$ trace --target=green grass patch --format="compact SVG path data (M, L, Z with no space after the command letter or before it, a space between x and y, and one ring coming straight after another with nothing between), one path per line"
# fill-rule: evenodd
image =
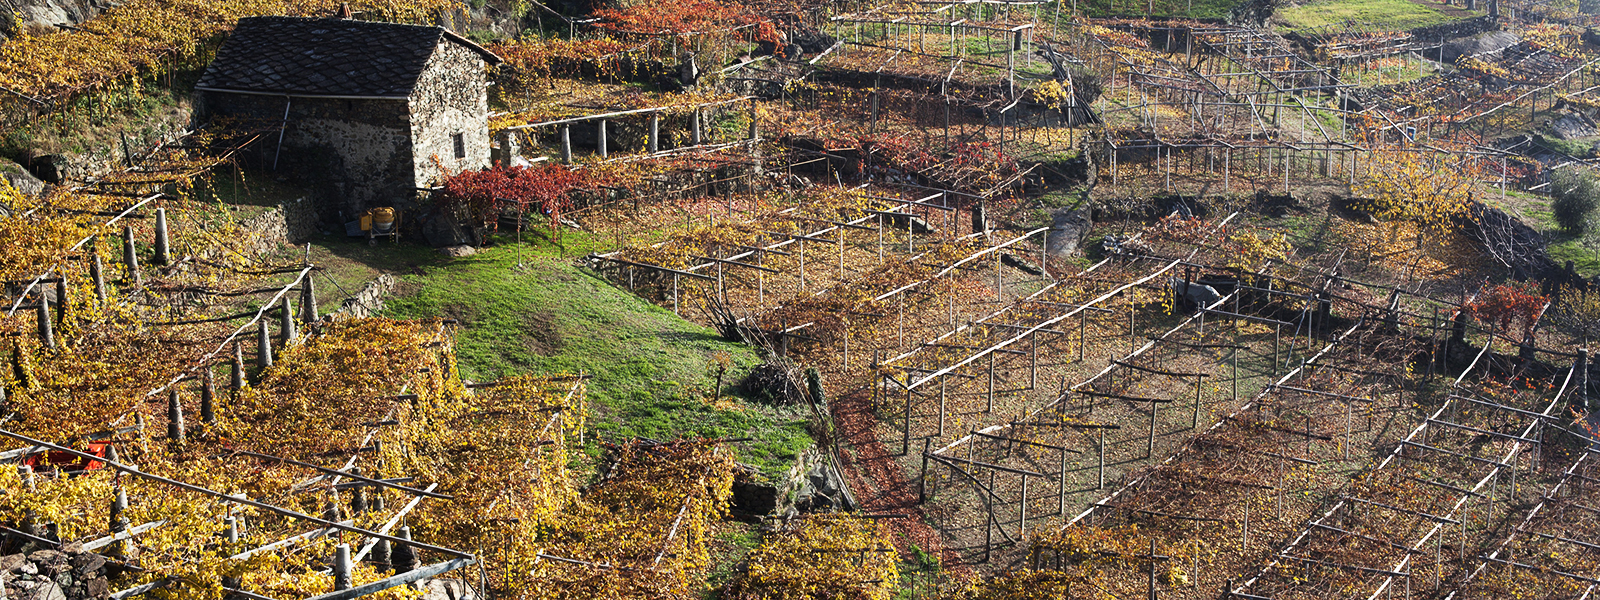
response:
M760 545L762 538L759 528L753 525L734 521L726 521L719 525L720 530L713 534L711 544L712 564L706 579L707 588L701 597L710 599L721 598L720 589L730 584L740 575L749 553Z
M895 598L899 600L908 600L935 596L938 590L938 584L942 577L942 567L938 558L913 543L909 545L909 551L901 556L901 561L899 565L900 581Z
M1548 136L1540 138L1537 143L1553 151L1578 159L1593 158L1596 140L1571 140Z
M1560 265L1564 265L1569 260L1574 263L1574 268L1582 277L1589 278L1600 276L1600 247L1591 248L1585 247L1582 240L1568 234L1555 234L1550 241L1547 251L1550 258Z
M409 273L425 273L425 268L444 267L449 259L431 248L413 244L381 243L369 246L363 239L331 235L317 237L311 244L310 262L321 268L315 275L319 314L329 314L339 309L343 300L357 293L369 282L384 273L403 275ZM297 260L304 257L304 247L286 247L280 257L284 260Z
M1406 30L1449 22L1468 16L1476 16L1481 13L1461 11L1446 11L1407 0L1327 0L1294 6L1280 7L1273 17L1286 28L1293 30L1311 28L1348 21L1354 21L1375 28L1398 30Z
M729 398L737 382L761 359L751 347L721 339L713 330L688 322L574 265L571 253L600 242L588 236L568 231L566 252L546 241L498 244L474 256L441 262L407 262L394 297L388 300L385 315L403 318L451 317L463 322L456 339L462 376L480 381L521 373L589 373L595 432L606 438L643 437L665 440L687 437L750 437L757 441L739 444L740 459L775 477L788 468L800 451L812 444L800 409L767 407L736 398L713 406L714 356L725 355L733 365L724 379L723 399Z

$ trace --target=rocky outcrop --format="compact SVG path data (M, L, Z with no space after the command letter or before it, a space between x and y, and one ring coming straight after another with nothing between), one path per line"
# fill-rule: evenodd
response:
M1549 129L1557 137L1568 140L1579 139L1600 136L1600 129L1597 129L1596 124L1593 119L1582 113L1570 113L1556 119L1550 123Z
M1268 28L1268 22L1276 8L1277 0L1246 0L1234 6L1229 12L1227 22L1231 24L1242 25L1260 28Z
M1463 56L1478 56L1492 54L1502 51L1520 42L1521 38L1513 32L1495 31L1483 34L1451 41L1443 46L1442 62L1449 64L1454 64ZM1421 40L1438 39L1439 33L1428 36L1416 36Z
M0 40L28 30L54 30L63 25L76 25L96 16L114 4L109 0L9 0L4 8L0 8Z

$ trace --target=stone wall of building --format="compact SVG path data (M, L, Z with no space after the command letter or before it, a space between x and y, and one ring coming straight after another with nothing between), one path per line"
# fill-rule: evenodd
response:
M453 172L489 166L490 138L487 122L487 81L483 57L474 51L448 39L441 39L412 92L410 100L410 124L413 142L413 156L416 187L430 187L441 173L441 168ZM457 158L455 138L461 136L463 157Z
M368 207L404 204L415 196L412 154L410 150L410 121L405 99L340 99L272 96L205 91L197 92L197 110L204 118L217 115L234 115L277 121L289 113L281 148L274 138L258 143L247 161L260 168L281 173L294 173L320 192L314 199L326 220L349 220Z

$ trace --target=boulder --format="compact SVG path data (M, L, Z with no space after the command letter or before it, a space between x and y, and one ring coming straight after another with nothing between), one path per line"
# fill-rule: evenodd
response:
M53 572L59 570L64 570L67 566L67 555L57 550L45 549L36 551L28 555L28 560L36 564L43 570Z
M75 571L80 574L88 574L96 571L102 568L106 562L104 558L97 554L90 552L75 555L70 562Z
M1189 304L1193 306L1208 306L1222 299L1222 297L1214 287L1196 282L1185 283L1181 278L1173 277L1169 279L1169 284L1174 294L1182 298Z
M1051 228L1047 233L1047 245L1049 253L1056 257L1065 257L1077 252L1093 225L1088 208L1078 209L1058 209L1053 213Z
M20 580L13 583L15 597L31 600L66 600L65 592L56 582L47 580Z
M19 30L27 26L53 29L60 25L77 25L97 15L108 6L109 2L93 0L19 0L7 3L12 7L5 11L9 13L14 11L16 20L15 26Z
M35 196L42 194L45 187L45 182L36 177L21 165L12 161L0 159L0 174L6 178L12 186L24 195ZM0 206L0 210L5 210L9 207Z
M831 512L850 509L844 493L842 480L824 460L818 463L806 476L806 482L795 495L794 510L799 513L822 512Z
M1472 55L1484 55L1499 52L1516 44L1522 40L1519 35L1505 31L1493 31L1476 36L1455 40L1448 43L1443 47L1441 60L1448 64L1456 64L1463 56Z
M90 598L100 599L109 596L110 590L108 579L102 578L95 578L88 581L85 585L85 595Z
M814 54L822 52L833 46L837 42L836 38L811 27L801 26L787 32L790 42L800 47L801 51L806 54Z
M0 573L11 572L22 572L23 565L27 564L32 565L27 560L25 555L19 553L4 556L0 556Z
M882 215L883 222L886 227L893 230L905 230L909 227L914 234L929 234L937 232L936 228L919 216L906 214Z
M477 249L470 245L456 245L454 246L448 246L438 249L443 254L455 258L472 256L477 253Z
M435 247L445 247L467 245L472 245L474 241L473 237L469 229L447 215L435 213L428 216L422 224L423 234L429 244Z
M477 600L478 596L473 588L467 585L461 579L431 579L422 584L423 591L422 600Z

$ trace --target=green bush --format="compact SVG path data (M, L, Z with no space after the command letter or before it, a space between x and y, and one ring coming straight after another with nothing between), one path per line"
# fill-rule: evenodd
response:
M1564 230L1577 234L1581 234L1591 227L1600 204L1600 185L1596 181L1594 175L1586 170L1573 167L1569 167L1552 172L1551 179L1552 212L1557 224Z

